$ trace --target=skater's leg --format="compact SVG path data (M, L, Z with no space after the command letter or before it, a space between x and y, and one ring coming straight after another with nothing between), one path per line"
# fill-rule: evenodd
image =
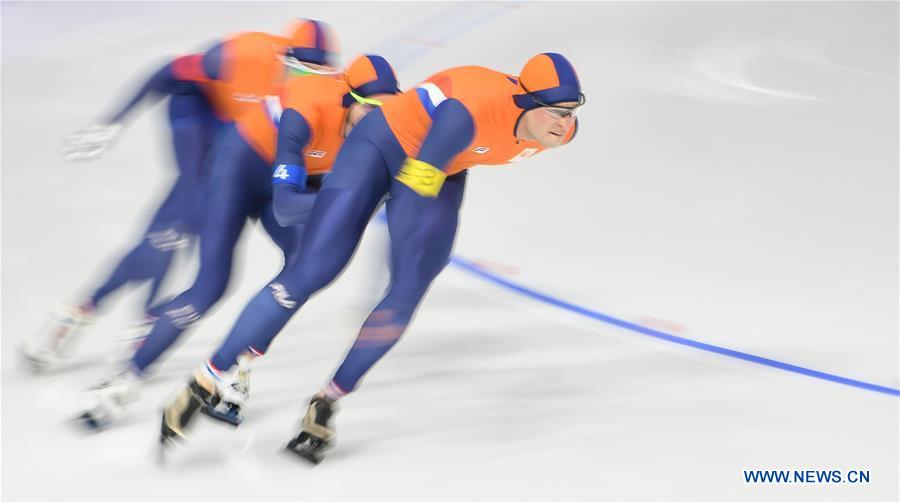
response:
M308 225L308 221L285 227L281 226L276 218L272 204L268 204L262 210L260 216L260 222L273 240L283 252L284 258L283 270L293 266L299 256L303 235ZM303 200L310 207L310 215L322 183L322 176L309 178ZM268 344L261 344L257 347L251 344L248 348L250 356L257 357L263 355L268 349Z
M179 178L157 211L140 242L134 247L119 261L103 283L90 295L86 307L98 308L108 296L130 282L152 281L152 286L148 301L153 298L170 265L174 252L189 245L189 239L178 230L177 218L172 216L178 212L177 207L182 199L182 195L184 182Z
M142 373L176 341L182 332L186 330L210 309L223 295L230 281L234 251L248 215L256 209L268 182L267 165L239 135L233 127L224 137L216 156L216 162L207 200L207 213L200 239L200 265L195 281L190 288L159 309L160 316L147 338L132 358L132 367ZM258 173L263 173L263 182L259 178Z
M459 211L464 193L466 173L448 177L437 199L422 198L398 182L393 182L391 199L387 202L387 216L391 239L392 281L386 295L363 324L356 340L325 391L329 398L336 399L355 389L362 376L393 347L407 328L417 307L433 280L448 263L457 228Z
M374 210L389 187L389 175L379 151L370 143L364 140L354 142L348 139L338 155L333 173L329 175L318 196L302 240L298 257L291 266L284 269L261 291L247 305L226 339L210 360L213 369L227 370L234 364L236 357L247 347L266 348L291 317L312 294L329 284L347 264Z
M287 449L314 463L321 461L335 431L329 423L335 409L334 402L354 389L362 377L400 339L432 280L447 265L458 222L458 214L465 186L465 173L447 178L437 199L424 199L394 180L387 209L388 223L392 240L392 282L386 296L365 322L354 344L329 384L312 399L302 422L302 431L288 443Z
M202 200L203 166L205 157L218 126L206 101L200 94L173 95L169 102L169 120L173 149L179 176L169 193L155 213L142 240L120 260L109 276L92 294L89 301L92 306L97 306L110 294L130 282L150 280L152 284L146 303L148 307L154 298L160 285L168 270L175 250L184 248L189 242L189 232L193 230L191 223L198 222L201 211L198 206Z

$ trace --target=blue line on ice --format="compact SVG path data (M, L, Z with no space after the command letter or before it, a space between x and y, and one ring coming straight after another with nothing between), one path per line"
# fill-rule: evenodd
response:
M519 284L479 267L473 262L455 255L451 259L451 264L467 272L531 299L617 327L677 344L791 372L870 391L896 396L900 396L900 389L874 384L791 364L674 335L633 323L556 298Z

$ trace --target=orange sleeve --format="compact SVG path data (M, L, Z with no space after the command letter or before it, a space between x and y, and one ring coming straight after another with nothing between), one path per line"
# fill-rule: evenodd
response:
M192 54L194 55L183 56L175 59L171 65L173 75L176 79L181 80L199 82L205 82L211 80L204 70L203 63L203 54Z

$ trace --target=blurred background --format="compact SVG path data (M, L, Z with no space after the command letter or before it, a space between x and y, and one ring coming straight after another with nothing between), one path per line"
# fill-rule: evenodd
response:
M2 499L7 500L798 500L865 501L898 499L898 361L898 3L894 2L213 3L2 2ZM166 58L203 50L226 34L248 30L282 32L298 16L322 19L336 28L345 64L360 52L381 53L394 64L404 89L447 67L476 64L515 74L535 52L560 51L576 65L588 102L579 115L579 135L570 146L513 165L472 169L455 250L458 259L437 279L404 340L375 368L337 416L338 444L324 464L312 469L278 452L292 435L307 398L326 382L387 282L384 227L373 222L350 270L295 317L255 369L247 420L237 431L206 421L164 469L152 463L162 402L221 340L247 300L279 270L279 253L258 228L246 235L230 297L162 363L125 422L97 435L85 435L67 423L78 410L81 392L102 375L101 354L140 311L128 294L89 333L68 365L52 375L32 377L16 371L16 346L42 326L54 304L82 296L139 234L175 176L163 105L135 119L106 157L87 163L64 163L59 153L60 139L120 105ZM524 294L514 284L640 327L873 385L850 386L661 340ZM749 469L871 470L870 484L748 484L741 473ZM165 288L173 294L190 285L195 264L188 255Z

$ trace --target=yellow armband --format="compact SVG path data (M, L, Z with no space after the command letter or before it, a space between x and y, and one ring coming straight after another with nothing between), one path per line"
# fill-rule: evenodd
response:
M402 183L406 185L423 197L436 197L440 191L441 188L447 175L442 171L429 163L410 158L406 158L399 172L395 178Z

